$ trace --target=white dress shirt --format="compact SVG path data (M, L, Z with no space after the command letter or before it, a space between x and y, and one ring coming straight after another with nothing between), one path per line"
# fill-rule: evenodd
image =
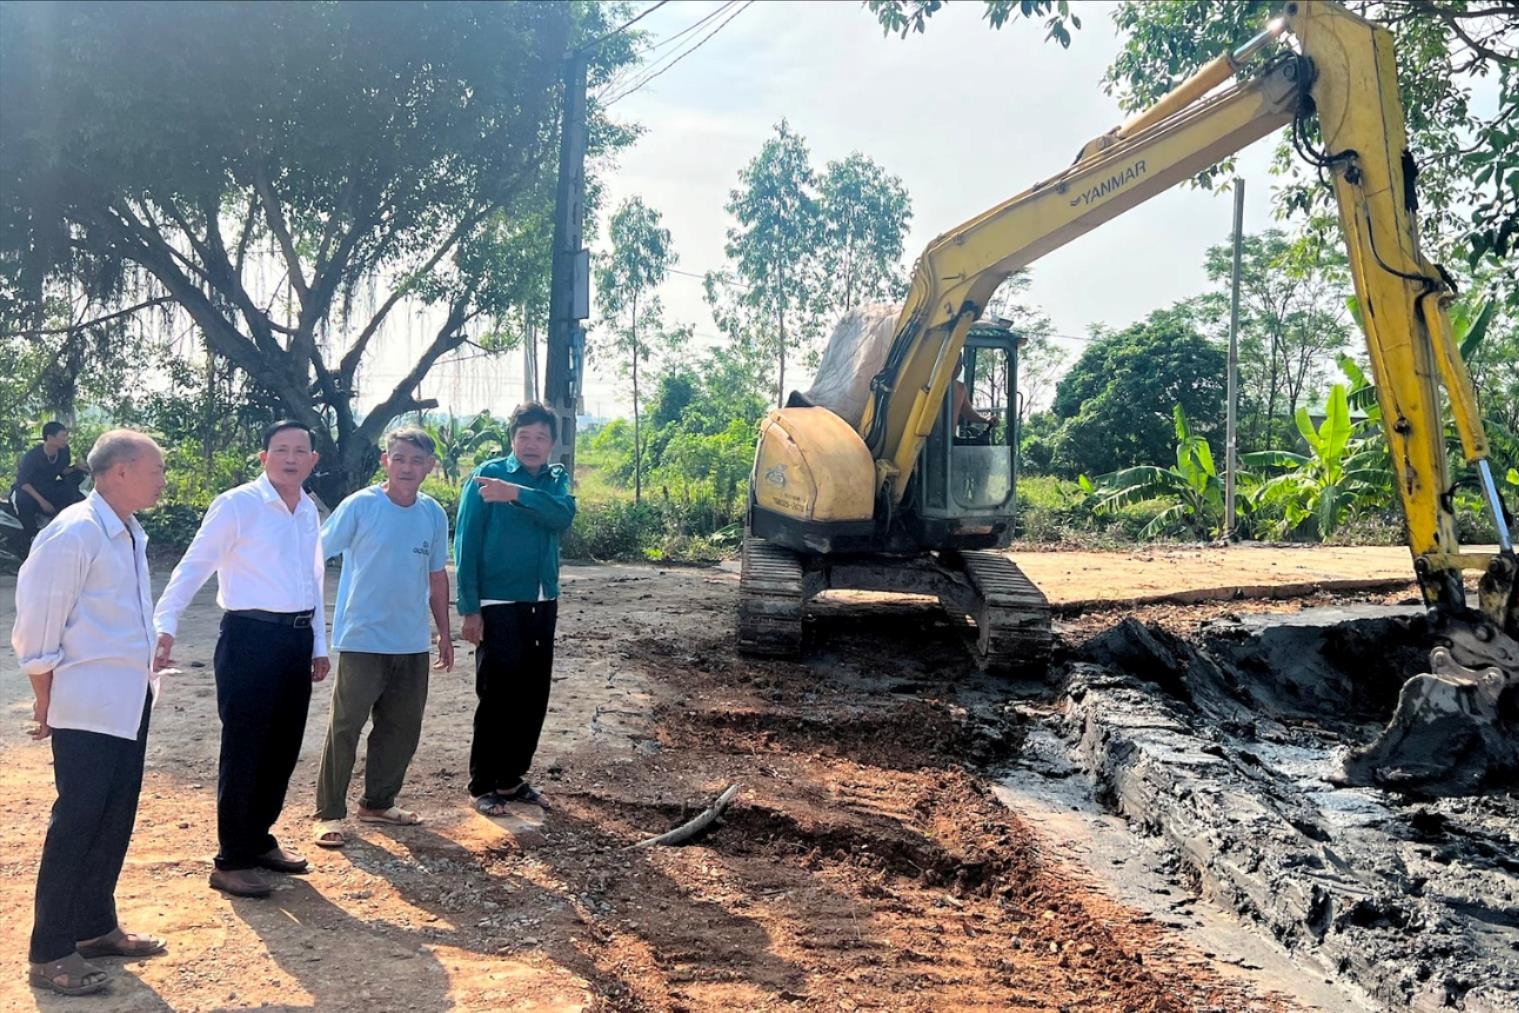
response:
M175 636L179 616L214 571L218 578L217 602L225 611L258 610L288 614L312 609L313 657L327 657L324 603L325 561L321 550L318 513L312 500L303 490L293 514L264 474L256 480L223 493L213 500L193 541L174 570L153 614L157 631Z
M129 739L136 739L148 690L157 698L158 681L150 672L154 646L150 581L145 549L147 537L134 517L125 523L97 492L66 508L40 533L18 575L12 646L26 674L54 673L47 722L51 728L93 732Z

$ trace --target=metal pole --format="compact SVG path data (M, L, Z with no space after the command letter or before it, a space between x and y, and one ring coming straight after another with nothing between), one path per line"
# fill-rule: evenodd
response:
M552 270L549 299L549 318L543 391L546 406L559 417L560 460L574 478L575 422L582 390L584 333L580 323L589 316L589 258L583 242L587 116L587 53L581 49L569 55L565 72L561 147L556 196Z
M1233 180L1234 195L1232 281L1226 387L1227 391L1225 468L1225 515L1222 535L1227 542L1234 538L1236 517L1238 378L1238 339L1244 196L1244 180L1237 177Z

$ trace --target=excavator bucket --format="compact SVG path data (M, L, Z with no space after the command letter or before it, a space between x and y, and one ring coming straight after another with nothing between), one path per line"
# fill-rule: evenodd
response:
M1372 744L1346 754L1333 780L1341 785L1372 786L1431 795L1460 795L1519 785L1519 643L1511 623L1519 609L1519 588L1514 579L1517 567L1511 553L1497 558L1479 588L1486 615L1437 613L1432 617L1436 643L1430 655L1430 671L1413 677L1403 686L1391 722ZM1501 630L1487 617L1496 614L1509 620Z

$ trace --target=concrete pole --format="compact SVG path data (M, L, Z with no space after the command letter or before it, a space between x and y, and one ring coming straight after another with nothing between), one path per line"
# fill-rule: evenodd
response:
M1233 182L1234 196L1232 281L1226 388L1225 511L1223 536L1226 541L1232 541L1235 533L1236 513L1238 379L1238 338L1241 274L1243 210L1244 206L1244 180L1236 177Z
M556 197L554 238L543 398L547 408L559 417L559 460L574 479L575 423L582 391L584 351L584 331L580 323L589 315L589 259L583 241L587 115L587 52L580 49L570 55L566 63L560 158Z

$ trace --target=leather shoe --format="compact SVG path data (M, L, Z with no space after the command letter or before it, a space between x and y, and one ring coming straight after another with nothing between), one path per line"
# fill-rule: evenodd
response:
M249 870L232 870L216 869L210 874L209 883L215 889L234 896L259 898L270 896L272 888Z
M309 868L309 864L306 858L297 854L287 853L277 846L269 851L259 856L255 860L258 866L273 871L288 874L301 874L307 872Z

